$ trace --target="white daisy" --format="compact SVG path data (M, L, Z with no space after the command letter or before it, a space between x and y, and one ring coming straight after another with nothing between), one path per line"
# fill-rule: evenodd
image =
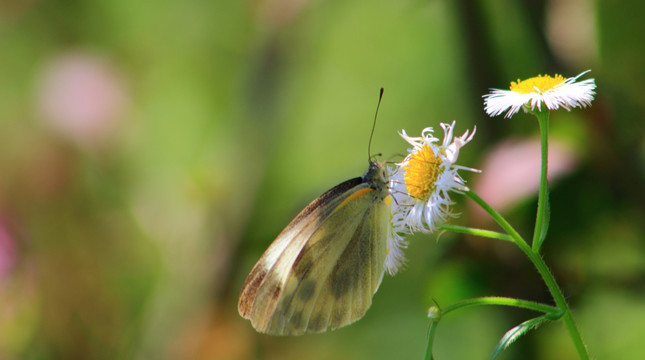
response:
M390 181L391 193L394 198L393 207L393 221L394 231L403 234L410 234L414 232L433 232L450 217L456 216L450 208L453 203L448 192L463 192L469 190L457 170L480 171L470 168L456 165L460 149L471 140L475 134L475 128L471 133L467 130L462 136L453 138L454 121L450 125L444 123L440 124L444 131L444 138L442 143L438 145L439 139L434 137L432 128L424 128L421 137L409 137L404 130L400 133L401 137L413 146L404 160L397 165L397 169L391 176Z
M537 107L538 111L542 111L541 106L543 102L548 110L554 110L562 107L569 111L572 108L590 106L595 94L594 90L596 87L594 79L588 79L580 82L576 82L578 78L590 71L590 69L576 76L566 79L562 76L557 74L553 77L546 75L540 75L523 81L511 82L510 90L492 89L491 93L484 95L485 112L490 116L497 116L507 111L505 117L510 118L522 108L526 111L533 110Z

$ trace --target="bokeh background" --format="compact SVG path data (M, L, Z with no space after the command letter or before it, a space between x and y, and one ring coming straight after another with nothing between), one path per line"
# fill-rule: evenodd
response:
M467 297L490 295L512 296L551 303L549 294L528 261L511 244L450 234L411 237L406 269L395 277L386 276L366 318L351 326L324 334L285 339L260 335L237 312L237 297L244 277L267 246L295 214L313 198L339 182L362 174L367 167L367 144L380 86L386 88L371 151L397 161L408 146L396 133L403 128L413 135L430 125L442 136L439 123L457 120L456 134L477 127L477 137L461 151L460 164L485 170L481 175L464 173L469 184L530 238L535 211L538 168L537 123L525 113L510 119L486 117L481 98L491 87L506 88L510 81L544 73L574 76L590 68L599 92L591 108L552 113L551 183L552 224L543 253L564 289L591 354L597 359L643 359L645 332L645 133L643 123L645 108L645 3L639 0L559 0L545 1L351 0L347 1L291 0L144 2L120 0L5 0L0 3L0 359L417 359L423 355L428 324L426 309L436 301L442 306ZM436 359L486 359L504 332L535 314L493 307L465 310L445 317L437 330ZM576 354L560 322L543 327L516 342L502 359L573 359ZM497 228L464 198L457 196L460 225Z

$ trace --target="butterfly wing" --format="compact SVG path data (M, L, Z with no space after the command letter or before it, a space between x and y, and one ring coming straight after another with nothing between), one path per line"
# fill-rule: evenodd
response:
M336 186L306 207L283 231L267 250L251 272L244 285L238 307L241 315L251 320L253 325L258 331L278 335L297 335L309 332L319 332L347 325L361 318L371 304L371 300L383 277L389 210L383 199L382 192L369 179L356 178Z
M250 272L242 288L238 305L239 312L244 318L251 319L251 313L255 303L265 303L267 307L276 304L268 298L258 299L259 293L265 293L270 285L274 287L272 299L275 300L282 290L282 285L275 280L279 268L285 277L290 271L286 268L289 255L295 251L300 251L313 232L320 224L342 201L341 197L348 191L361 184L361 178L354 178L338 185L317 198L301 211L284 229L267 249ZM268 275L272 280L271 285L265 282ZM295 261L295 255L290 257ZM266 313L271 311L267 308ZM285 250L289 246L289 251Z

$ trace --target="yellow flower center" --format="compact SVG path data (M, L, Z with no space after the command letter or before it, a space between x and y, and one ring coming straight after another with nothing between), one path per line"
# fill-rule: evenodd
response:
M440 165L441 161L434 153L430 146L424 145L421 149L411 154L405 169L404 179L409 195L415 198L425 200L434 189L436 180L441 172Z
M511 82L510 90L522 94L532 93L535 92L542 93L552 89L566 81L566 79L561 75L557 74L553 77L546 75L541 75L526 80L520 81L518 78L517 82Z

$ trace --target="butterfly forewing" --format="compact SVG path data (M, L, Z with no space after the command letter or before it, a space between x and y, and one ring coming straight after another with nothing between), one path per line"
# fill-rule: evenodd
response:
M282 258L288 245L302 248L309 236L318 226L319 222L328 216L341 201L340 197L352 188L362 183L359 177L342 183L326 192L314 200L297 215L284 229L267 249L251 271L242 288L238 306L239 313L245 318L250 319L254 302L257 302L257 294L270 272L276 272L279 258Z
M309 332L320 332L349 324L361 318L371 304L371 300L383 277L389 209L383 200L386 192L384 181L376 181L372 166L380 172L381 168L373 164L364 178L352 179L333 188L306 207L283 231L262 256L245 282L238 307L241 315L251 320L253 325L258 331L278 335L297 335Z

